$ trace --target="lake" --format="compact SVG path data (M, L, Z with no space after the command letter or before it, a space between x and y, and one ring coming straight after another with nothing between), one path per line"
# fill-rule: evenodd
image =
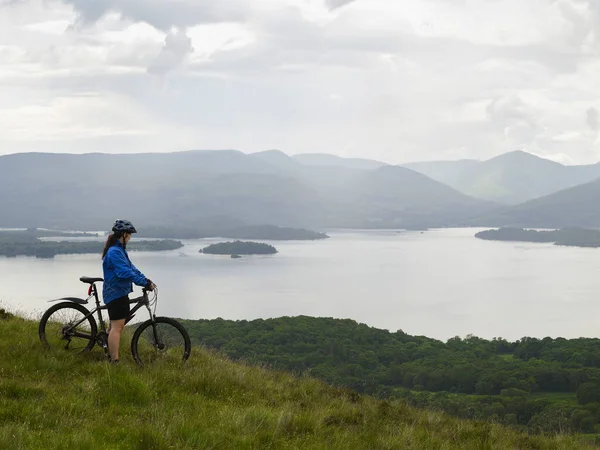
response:
M278 255L246 257L240 259L200 254L198 249L222 239L184 240L185 248L167 252L130 252L135 265L160 287L157 314L192 319L202 318L249 319L300 315L348 318L379 328L442 339L471 334L485 338L502 337L513 340L526 336L541 337L595 337L600 335L600 303L599 250L539 244L482 241L472 236L480 229L441 229L422 232L336 230L324 241L269 242L279 249ZM64 296L86 297L88 287L77 279L81 276L102 276L100 255L64 255L47 260L26 257L0 258L0 305L37 319L50 304L47 300Z

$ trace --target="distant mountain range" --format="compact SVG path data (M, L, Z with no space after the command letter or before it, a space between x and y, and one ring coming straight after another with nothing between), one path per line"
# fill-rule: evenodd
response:
M316 229L337 228L396 228L470 226L558 227L569 226L600 227L600 165L566 166L522 152L512 152L483 162L470 160L415 163L400 167L366 159L350 159L324 154L287 155L277 150L248 154L233 150L204 150L171 153L133 154L66 154L26 153L0 156L0 227L42 227L58 229L105 230L116 217L124 217L147 226L174 226L207 230L231 229L243 226L265 224Z
M403 165L426 175L431 178L446 184L468 195L497 202L514 205L538 198L581 184L589 182L600 177L600 164L573 166L566 166L519 150L501 155L486 161L465 160L453 161L421 162Z
M370 163L337 159L341 164L316 164L318 156L310 156L311 162L306 164L299 162L303 157L294 158L277 151L248 154L233 150L219 150L153 154L67 154L25 153L0 156L0 227L43 227L61 229L101 230L107 228L115 218L122 217L151 226L175 225L190 227L230 228L245 225L265 224L319 229L333 227L397 227L461 225L476 217L492 212L498 205L462 194L454 189L407 168L383 165L366 168Z

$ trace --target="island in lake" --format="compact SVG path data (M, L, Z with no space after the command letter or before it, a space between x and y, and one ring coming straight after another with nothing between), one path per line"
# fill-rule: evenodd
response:
M231 242L227 242L212 244L198 251L201 253L217 255L230 255L235 258L239 257L241 255L265 255L277 253L277 249L269 244L238 240Z
M519 228L507 228L487 230L475 234L476 238L487 240L500 241L532 242L535 243L554 243L555 245L596 248L600 246L600 230L580 228L568 228L557 230L543 231Z
M101 254L105 243L102 241L54 241L42 240L36 237L36 233L32 233L27 231L0 231L0 256L12 257L21 256L34 256L38 258L52 258L57 255L62 254L89 254L94 253ZM184 246L180 241L166 239L164 240L136 241L130 241L127 247L129 251L155 251L174 250ZM57 235L63 237L65 235Z

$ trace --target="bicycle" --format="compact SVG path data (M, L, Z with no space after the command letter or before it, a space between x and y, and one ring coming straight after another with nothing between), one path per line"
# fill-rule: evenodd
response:
M72 297L64 297L59 299L49 300L49 302L61 302L49 308L42 317L39 324L39 336L42 343L46 348L53 348L49 339L59 337L56 346L63 346L66 351L72 349L78 353L89 352L96 344L104 349L105 356L109 358L108 345L108 335L102 314L102 310L108 309L106 305L100 305L98 290L95 283L104 281L103 278L95 278L82 276L79 281L89 284L88 295L87 299ZM126 325L134 316L136 311L145 306L151 318L140 324L134 332L131 343L131 353L137 364L141 366L165 357L180 357L184 363L191 355L191 343L187 330L177 320L167 317L156 317L155 313L158 295L156 288L153 299L149 298L147 289L143 288L141 296L130 300L130 304L135 304L126 320ZM85 306L91 298L95 299L96 307L90 312ZM60 319L62 313L67 314L71 313L78 316L75 318ZM97 313L100 330L94 316ZM56 313L58 320L54 319Z

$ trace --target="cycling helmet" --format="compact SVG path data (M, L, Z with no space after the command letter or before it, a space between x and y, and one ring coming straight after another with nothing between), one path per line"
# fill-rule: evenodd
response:
M112 231L116 233L137 233L137 231L131 222L127 220L123 220L119 219L120 220L116 220L112 228Z

